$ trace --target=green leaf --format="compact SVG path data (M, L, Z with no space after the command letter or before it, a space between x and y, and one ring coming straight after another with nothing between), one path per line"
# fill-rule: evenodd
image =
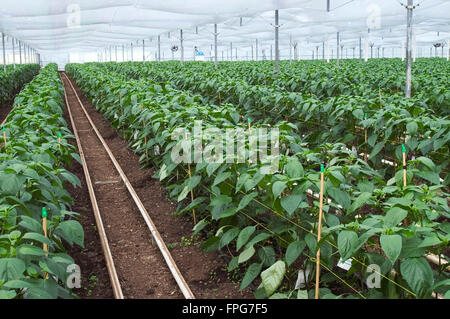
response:
M304 197L303 195L290 195L281 198L281 205L286 211L289 215L292 215L294 211L298 208Z
M363 192L355 199L349 209L349 213L351 213L353 212L367 203L371 196L371 193L365 192Z
M8 194L16 194L20 191L21 187L21 184L18 177L14 174L10 174L4 173L0 175L0 187L2 191Z
M228 231L224 233L220 240L219 249L227 245L238 236L239 232L239 228L235 227L228 230Z
M303 241L298 240L289 244L289 245L286 251L286 257L285 257L287 265L290 266L300 255L304 249L306 245L307 244Z
M177 199L178 203L179 202L185 199L188 194L189 194L189 190L188 186L185 186L182 191L179 195Z
M297 293L297 299L308 299L308 294L306 290L301 290L299 289Z
M37 241L41 243L44 243L50 246L50 247L54 245L53 244L49 239L42 235L43 234L28 232L30 233L26 233L23 237L23 239L27 239Z
M397 207L393 207L388 211L384 218L384 222L387 227L391 228L397 226L403 219L407 217L408 212L405 210L401 208Z
M327 193L340 205L345 209L349 208L351 204L351 200L350 195L346 192L343 191L338 188L334 187L330 187L329 189L328 187Z
M380 241L381 247L384 252L393 265L400 254L402 247L402 239L400 235L386 235L384 234L380 236Z
M219 184L227 179L231 176L231 172L222 172L216 177L212 186L215 186Z
M256 229L256 226L247 226L239 233L236 245L236 251L239 251L241 247L243 247L247 242Z
M261 271L262 265L261 263L252 263L248 268L241 283L239 291L243 290L244 289L259 275Z
M237 212L245 208L254 198L258 196L258 192L252 192L252 193L245 195L241 200L238 206Z
M435 165L432 160L426 157L420 157L416 159L416 160L420 162L424 165L431 170L435 170Z
M0 282L5 282L22 278L26 267L25 263L21 260L17 258L1 258L0 261Z
M282 281L286 271L286 266L284 261L279 260L269 268L262 272L261 275L262 283L265 290L267 296L271 296L276 290L280 285Z
M233 200L232 199L230 196L224 195L219 195L215 197L211 200L210 206L214 207L215 206L221 206L229 203Z
M290 178L299 178L303 177L304 173L304 171L303 167L299 161L296 157L290 157L285 167L286 173Z
M72 247L73 243L77 244L82 247L84 247L84 233L83 229L81 225L78 221L72 220L67 220L69 221L64 221L59 224L54 233L60 236L65 240L66 240Z
M239 255L238 260L238 264L243 263L250 259L255 253L255 250L253 246L250 246L250 247L246 249Z
M0 300L13 299L17 295L15 291L13 290L0 290Z
M431 293L431 287L433 287L434 281L433 272L428 262L422 257L418 258L408 258L401 262L400 266L400 270L402 275L406 281L413 291L421 297L425 297L425 295Z
M278 198L283 191L286 187L287 186L287 182L283 181L278 181L274 183L272 187L272 191L275 199Z
M339 233L338 238L337 245L338 243L338 249L341 256L342 260L346 260L352 256L356 247L358 246L358 234L353 231L344 230Z
M22 245L17 248L17 253L18 255L33 256L44 256L47 254L44 250L39 247L34 246L30 245Z
M385 144L384 142L380 142L378 143L373 147L372 151L369 156L369 159L373 159L383 148Z
M203 219L200 221L194 226L193 231L193 235L194 235L198 234L201 230L209 224L207 220L205 219Z
M418 129L418 126L416 122L412 121L413 122L409 122L406 126L406 127L408 134L412 136L415 135Z

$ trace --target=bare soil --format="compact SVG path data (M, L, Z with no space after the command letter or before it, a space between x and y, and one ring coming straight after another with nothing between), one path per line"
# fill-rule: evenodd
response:
M83 104L138 194L163 238L186 281L197 298L254 298L249 288L239 293L239 283L233 283L225 269L227 264L219 253L202 253L200 242L191 239L192 227L192 220L185 217L172 214L175 210L175 205L169 200L165 190L158 180L153 179L154 168L141 168L138 155L128 148L127 143L95 109L76 85L72 82ZM152 245L151 234L123 184L119 183L93 185L100 207L125 298L183 298L179 289L157 247ZM121 181L106 153L99 147L100 143L89 126L68 83L63 80L85 153L88 166L94 183L100 181L104 182ZM75 257L99 279L97 286L107 286L100 277L108 276L101 253L100 243L96 231L90 234L94 218L89 205L86 211L80 211L86 215L91 215L82 219L86 233L87 252L81 252ZM79 294L85 297L111 298L110 289L108 293L96 286L92 291L90 296ZM72 193L80 198L89 200L86 187L82 187L84 194ZM82 172L78 172L75 165L75 171L80 179L84 180ZM81 208L86 204L83 200L75 205ZM90 251L92 258L87 255Z
M10 111L11 111L13 102L11 101L12 102L7 102L1 105L0 106L0 124L6 118Z

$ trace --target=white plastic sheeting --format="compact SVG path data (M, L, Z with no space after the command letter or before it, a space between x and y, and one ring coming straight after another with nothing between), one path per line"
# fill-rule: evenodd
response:
M50 60L54 57L69 57L73 60L117 60L121 61L125 55L125 60L156 60L157 36L161 38L161 59L172 59L170 48L174 45L180 46L179 29L183 29L184 47L184 56L186 60L194 59L194 46L205 52L206 59L210 59L214 51L214 23L218 23L218 58L248 59L254 58L269 59L274 56L274 10L279 8L280 24L280 56L285 59L296 56L302 58L319 58L336 56L336 33L340 33L341 57L359 57L359 43L361 38L363 57L401 56L406 34L406 17L405 0L330 0L328 12L326 0L172 0L0 0L0 30L8 36L20 40L40 53L44 60ZM448 46L445 41L450 38L450 1L438 0L415 0L413 27L417 57L424 56L447 55ZM11 39L7 44L8 61L11 60L12 44ZM444 43L446 50L432 48L435 43ZM180 49L172 56L179 59ZM133 54L131 57L131 43L133 43ZM368 50L364 50L366 42L369 46Z

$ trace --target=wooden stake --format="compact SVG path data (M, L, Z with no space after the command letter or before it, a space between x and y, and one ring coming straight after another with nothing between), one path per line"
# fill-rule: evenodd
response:
M319 215L317 243L319 244L321 238L322 224L323 204L324 179L324 167L322 163L321 167L320 182L319 212ZM319 299L319 288L320 266L320 247L317 251L316 260L316 280L315 295L315 299Z
M43 207L42 210L42 221L44 234L45 238L48 238L47 231L47 217L48 215L45 207ZM43 250L48 253L48 245L44 243L43 244ZM48 274L46 271L44 274L44 279L48 279ZM45 255L48 256L48 254Z
M196 218L196 213L195 208L192 210L193 212L194 227L197 223ZM188 170L189 178L193 177L192 176L190 163L188 161ZM194 200L194 197L193 190L190 191L191 195L191 202L195 201ZM186 139L188 138L187 129L185 132L185 137Z

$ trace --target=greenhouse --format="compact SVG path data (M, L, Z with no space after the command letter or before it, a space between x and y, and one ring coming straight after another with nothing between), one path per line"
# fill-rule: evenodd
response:
M2 0L0 11L1 52L0 97L0 299L167 299L182 301L170 310L177 314L220 316L227 314L268 315L276 313L272 299L289 299L293 304L305 299L450 299L450 17L450 1L438 0L245 0L176 0ZM237 304L216 307L184 302L193 299L231 299Z

